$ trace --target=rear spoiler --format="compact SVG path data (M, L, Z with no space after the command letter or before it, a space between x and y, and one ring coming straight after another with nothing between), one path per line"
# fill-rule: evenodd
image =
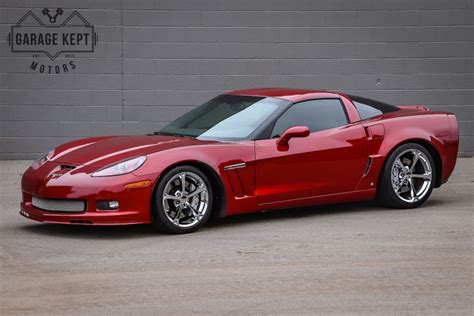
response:
M399 105L398 108L405 110L409 110L424 111L429 111L431 110L427 107L422 105Z

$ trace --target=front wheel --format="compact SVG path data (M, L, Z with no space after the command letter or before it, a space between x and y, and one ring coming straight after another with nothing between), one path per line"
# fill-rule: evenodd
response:
M194 232L207 221L211 213L213 197L212 189L209 181L203 172L196 168L191 166L179 166L166 173L160 180L154 194L152 209L152 223L154 227L163 232L168 233L187 233Z
M425 202L433 190L436 171L434 167L434 162L432 157L428 150L419 144L413 143L408 143L399 147L391 154L386 163L378 186L377 198L383 205L394 208L414 208L419 206Z

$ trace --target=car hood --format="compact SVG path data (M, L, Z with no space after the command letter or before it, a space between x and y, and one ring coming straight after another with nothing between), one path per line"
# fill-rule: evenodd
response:
M65 144L56 148L53 156L50 160L63 164L71 165L75 166L86 165L102 167L116 162L135 157L147 155L161 151L168 150L180 147L201 145L212 143L212 141L202 141L190 138L182 137L157 135L149 136L145 135L143 136L117 136L101 137L84 139Z

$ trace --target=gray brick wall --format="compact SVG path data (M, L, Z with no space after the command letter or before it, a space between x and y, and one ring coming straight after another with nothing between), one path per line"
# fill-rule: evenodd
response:
M260 86L283 86L339 90L380 99L395 104L425 104L436 110L447 110L457 113L461 131L461 153L468 156L474 154L473 1L469 0L247 0L37 0L2 0L0 11L0 77L1 87L0 110L0 159L34 158L47 149L74 138L105 134L140 134L153 131L205 100L226 90ZM95 27L100 39L94 53L75 54L76 69L65 74L40 74L29 69L32 53L12 53L6 41L10 27L29 9L40 15L43 7L63 8L66 16L75 8ZM51 64L50 60L42 56L34 60ZM61 55L55 62L71 60Z

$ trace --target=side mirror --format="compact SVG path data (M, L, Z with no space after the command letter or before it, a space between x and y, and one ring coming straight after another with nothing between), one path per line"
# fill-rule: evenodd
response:
M305 137L309 136L310 132L309 128L305 126L295 126L287 129L281 136L277 141L277 145L280 147L287 147L290 139L292 138L299 137Z

